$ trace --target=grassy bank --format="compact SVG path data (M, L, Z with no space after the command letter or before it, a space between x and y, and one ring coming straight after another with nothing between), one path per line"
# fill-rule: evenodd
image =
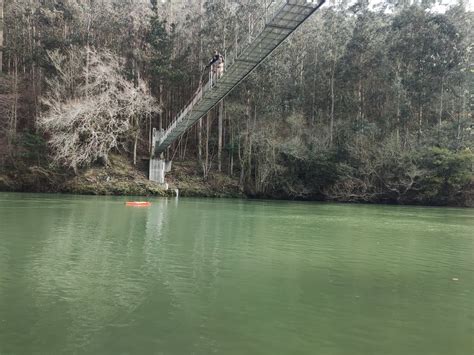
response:
M165 175L169 187L166 191L162 186L147 179L148 162L143 160L135 167L126 156L111 155L107 166L97 165L78 171L77 175L70 171L51 167L47 164L19 164L0 170L0 191L65 193L98 195L174 196L176 188L181 197L244 198L249 197L254 198L277 199L330 201L359 203L408 204L448 206L474 206L474 183L469 184L456 194L449 193L453 189L444 191L441 195L438 190L431 187L448 186L446 182L436 180L430 184L424 180L423 190L417 189L407 190L406 194L399 198L390 193L370 194L365 193L343 194L334 194L332 190L316 185L312 186L302 185L297 189L273 190L261 195L249 188L245 189L241 187L236 176L230 178L227 174L211 171L205 180L202 175L201 171L196 161L174 161L171 171Z
M147 179L147 164L144 160L136 167L125 157L117 155L112 155L107 166L97 165L79 171L77 175L61 169L36 165L27 166L21 164L14 168L4 169L0 173L0 191L59 193L67 193L91 195L126 195L149 196L171 196L175 194L174 189L179 189L180 196L195 197L245 197L238 185L238 181L227 176L216 172L211 173L207 179L203 179L194 162L174 162L172 171L166 176L169 186L169 190L164 190L162 186Z
M167 174L166 178L171 188L178 188L181 196L192 197L246 197L246 196L239 186L238 180L227 175L215 171L210 172L207 179L203 178L195 162L189 161L182 162L174 162L170 173Z
M141 171L133 167L127 159L118 155L114 155L107 166L95 166L79 171L76 176L71 172L49 167L49 168L38 166L21 166L14 170L12 169L0 173L0 190L5 191L30 192L43 192L66 193L97 195L132 195L155 196L167 196L171 193L163 189L160 185L148 180L146 175Z

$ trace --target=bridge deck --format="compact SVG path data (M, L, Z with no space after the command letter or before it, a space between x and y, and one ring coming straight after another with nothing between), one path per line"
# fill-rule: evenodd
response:
M173 123L164 131L154 133L153 142L153 151L156 156L164 151L191 126L222 100L226 96L244 79L296 29L326 1L324 0L315 1L301 0L279 0L273 6L274 10L268 17L263 19L263 28L257 36L238 54L229 60L229 55L227 55L226 64L230 62L221 78L215 81L209 80L203 87L198 90L191 101L177 116Z

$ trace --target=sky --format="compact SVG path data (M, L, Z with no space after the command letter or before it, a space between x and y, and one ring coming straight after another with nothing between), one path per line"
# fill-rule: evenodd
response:
M436 4L431 7L432 12L444 13L450 6L454 5L459 1L455 0L438 0ZM470 11L474 11L474 0L464 0L466 5L466 9ZM382 0L369 0L372 7L376 7L380 4L382 4L386 1Z
M444 12L449 6L457 3L457 1L453 0L442 0L440 4L435 5L434 8L435 11ZM466 8L471 11L474 11L474 0L466 0Z
M435 12L444 13L449 7L450 6L455 4L459 1L457 0L437 0L437 4L433 6L432 7L432 11ZM470 11L474 11L474 0L464 0L466 5L466 9ZM385 2L384 0L369 0L372 7L378 7L376 6ZM172 2L177 2L182 0L159 0L163 3Z

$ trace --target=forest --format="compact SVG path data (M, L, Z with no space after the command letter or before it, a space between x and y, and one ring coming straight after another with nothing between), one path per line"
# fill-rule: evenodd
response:
M474 63L473 59L474 14L468 3L461 0L442 6L430 0L384 0L380 2L329 0L258 68L215 108L184 134L165 154L179 170L180 163L204 183L222 179L230 180L245 197L410 204L473 206L474 202L474 130L473 113ZM152 128L166 128L191 97L207 74L206 66L216 49L224 55L234 46L250 39L271 0L0 0L0 190L56 191L64 179L73 179L91 167L108 167L119 157L130 163L130 168L146 172L146 160L150 155Z

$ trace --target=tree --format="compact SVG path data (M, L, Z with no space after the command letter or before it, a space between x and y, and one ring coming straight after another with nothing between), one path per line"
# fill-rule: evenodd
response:
M0 75L3 71L3 47L4 37L3 39L4 33L3 27L4 25L4 0L0 0Z
M123 77L121 73L121 67L116 57L109 52L104 51L100 53L89 49L89 69L76 70L87 60L85 50L71 49L64 56L57 51L50 53L51 62L57 72L57 77L48 81L49 89L47 94L42 101L47 109L41 117L39 122L41 127L50 135L49 143L53 153L54 161L72 168L76 171L79 167L88 165L98 160L108 163L108 155L111 150L126 147L126 143L131 139L135 142L134 157L136 161L136 144L140 129L140 124L147 116L157 112L159 108L154 98L150 96L144 83L139 79L137 85ZM86 74L89 78L86 83Z
M431 8L431 0L386 0L374 7L365 0L353 2L340 0L327 3L312 16L226 98L225 102L170 147L165 154L171 159L200 160L195 169L206 177L215 170L225 174L228 161L230 176L240 176L241 189L257 195L397 202L445 200L446 188L429 198L418 185L424 166L417 153L437 148L449 150L445 157L472 147L471 120L469 93L473 78L471 67L472 57L473 14L461 2L442 13ZM204 67L213 51L218 48L232 62L232 53L246 45L261 27L264 15L278 3L267 0L160 1L156 0L41 0L4 0L3 43L0 52L3 57L3 74L0 80L0 140L3 156L12 161L19 144L35 135L41 142L44 130L38 130L37 120L41 113L41 127L46 128L44 119L54 117L46 131L54 160L78 167L105 158L109 149L124 149L135 161L138 154L146 154L153 126L165 130L207 77ZM104 147L89 145L94 134L90 127L104 134L107 114L103 103L94 101L101 96L113 109L110 130L116 141ZM117 90L92 91L98 66L98 61L108 68L111 80L103 82ZM451 193L466 193L466 185L453 184ZM75 162L58 156L81 156L87 149L91 153ZM141 93L130 106L133 112L123 107L137 92ZM69 133L75 143L65 152L66 138ZM155 96L162 111L146 108L157 105L149 95ZM55 55L64 61L56 64L50 58ZM116 61L111 70L109 56ZM120 112L113 107L121 107L126 111Z
M444 15L430 15L418 7L411 7L394 17L392 27L395 39L390 49L390 56L399 63L401 70L402 82L414 111L413 116L416 125L418 142L421 138L423 129L428 115L426 111L430 109L429 105L440 91L440 101L443 97L446 77L449 73L459 62L460 58L459 37L454 27Z

